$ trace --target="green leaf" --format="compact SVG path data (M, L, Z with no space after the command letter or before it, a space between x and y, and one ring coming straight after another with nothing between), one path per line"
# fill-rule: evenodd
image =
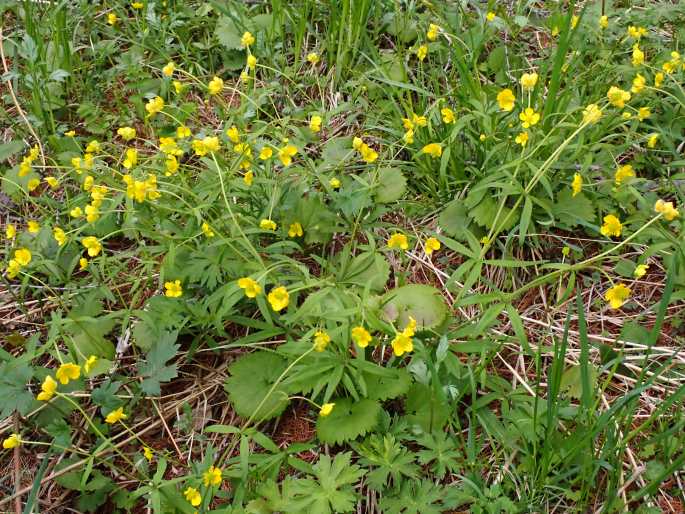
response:
M177 376L177 365L174 363L170 365L165 364L175 356L180 345L174 343L179 335L175 332L165 332L162 338L153 343L152 347L148 353L144 362L139 362L138 366L139 372L144 378L141 384L142 391L150 395L157 396L161 394L160 383L169 381Z
M410 316L416 320L418 330L426 330L437 329L447 318L448 310L440 291L434 287L422 284L411 284L394 289L385 294L380 301L383 306L383 316L387 322L391 322L402 328L408 324Z
M319 416L317 423L317 433L320 440L325 443L336 444L352 440L367 433L375 427L382 409L378 402L370 399L365 399L355 402L348 398L334 400L335 406L331 414L325 417Z
M407 392L412 383L411 376L404 368L397 369L393 368L389 368L383 371L391 372L389 375L385 374L381 375L379 374L365 373L364 378L367 388L367 394L368 398L382 401L399 397Z
M505 205L497 216L499 209L499 202L486 193L483 197L479 194L470 194L467 198L465 204L468 210L468 215L479 225L488 229L492 229L494 225L496 216L497 218L497 227L503 230L509 230L518 223L519 216L515 213L510 215L511 209ZM507 222L502 224L505 220Z
M415 383L411 388L407 396L405 408L407 415L407 421L412 425L416 425L424 431L429 433L433 431L441 429L447 420L449 413L447 405L444 399L438 397L433 389L425 384Z
M438 218L438 225L449 235L460 239L464 238L463 234L468 228L471 222L468 214L468 210L462 199L457 199L448 203Z
M379 181L375 190L375 196L377 201L381 203L390 203L399 200L404 194L406 190L406 186L407 182L401 169L392 167L386 167L378 169L378 177Z
M15 410L23 415L27 414L34 401L33 396L26 386L31 380L33 376L33 371L31 367L17 361L5 362L0 365L0 419L7 419Z
M580 399L582 395L582 387L581 366L573 366L566 369L562 375L560 386L560 391L565 391L571 398ZM597 386L597 380L598 374L596 369L593 365L588 366L590 386L590 390L595 390Z
M14 155L22 151L26 146L24 142L20 140L14 140L7 143L0 144L0 162L3 162Z
M242 48L241 39L241 34L235 25L232 19L225 16L222 16L218 21L216 25L215 33L220 43L228 50L237 50Z
M374 489L381 492L391 482L397 489L403 480L417 478L419 469L415 462L414 453L409 451L396 441L392 434L386 434L385 436L375 435L370 436L364 443L355 446L355 450L363 457L359 463L374 469L367 474L367 482Z
M385 287L390 275L390 266L385 258L382 254L374 252L364 252L354 257L348 265L344 275L338 280L342 283L349 283L357 285L361 287L369 287L371 291L382 291Z
M225 389L234 408L239 415L245 418L253 417L255 421L270 419L281 414L288 404L288 395L284 384L278 384L269 395L272 388L285 369L287 364L283 358L275 354L266 352L256 352L242 356L229 366L230 377L226 380Z
M569 227L573 227L582 224L590 222L595 219L595 211L592 203L582 192L573 197L571 189L563 189L557 196L557 201L552 207L552 211L556 219L561 223Z

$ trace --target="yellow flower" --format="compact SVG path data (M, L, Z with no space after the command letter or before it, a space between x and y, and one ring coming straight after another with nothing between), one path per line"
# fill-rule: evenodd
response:
M85 209L86 219L89 223L93 223L99 219L100 214L98 206L93 203L92 204L86 205Z
M424 146L421 151L422 153L427 154L434 158L439 158L442 154L442 146L438 143L431 143Z
M582 177L579 173L575 173L574 176L572 183L572 189L573 191L572 196L574 197L582 191Z
M329 180L329 184L331 188L335 189L339 189L341 186L341 182L338 178L334 177Z
M179 165L177 158L173 155L167 155L165 162L165 166L166 170L165 172L165 176L170 176L178 171Z
M181 280L175 280L173 281L168 281L164 283L165 290L165 296L170 298L174 298L181 297L183 292L182 291Z
M258 61L256 57L253 55L248 55L247 60L247 65L250 70L254 70L256 66Z
M312 132L318 132L321 130L321 126L322 120L321 116L315 115L310 118L309 127Z
M145 107L149 117L153 116L157 113L162 111L165 105L164 101L161 97L157 96L148 101Z
M70 130L64 133L64 135L68 137L73 137L77 134L76 133L74 130Z
M641 37L646 35L647 33L646 29L643 27L633 26L629 26L628 29L628 34L631 38L639 40Z
M249 298L255 298L261 291L261 287L256 281L251 278L247 277L243 277L238 280L238 286L245 291L245 295Z
M408 129L403 136L403 141L407 144L413 144L414 142L414 133L413 129Z
M179 125L176 130L176 134L177 138L181 139L186 138L191 136L191 131L188 127L184 125Z
M629 164L618 167L615 173L615 181L616 185L620 185L623 181L630 178L635 177L635 173L632 165Z
M455 115L453 111L449 108L445 107L441 109L441 111L442 119L445 124L451 124L455 122Z
M267 160L271 158L273 154L273 151L271 147L265 146L261 149L259 156L259 160Z
M398 248L402 250L407 250L409 247L407 236L401 233L393 233L389 238L387 242L388 248L392 249L394 248Z
M96 237L92 236L87 236L82 241L82 245L87 249L89 257L96 257L100 252L102 247L101 244Z
M355 326L351 332L351 336L353 340L360 348L364 348L368 346L372 339L371 334L362 326Z
M324 331L320 330L315 333L314 337L314 341L313 345L316 352L323 352L331 340L330 336Z
M318 63L320 59L320 58L318 54L314 52L309 52L306 58L309 63L314 65Z
M211 486L217 486L221 484L222 478L222 473L221 469L212 465L208 470L203 473L203 482L206 487Z
M397 334L393 340L391 344L395 355L400 356L413 351L413 344L412 337L403 332Z
M16 235L16 227L12 224L7 224L5 230L6 238L9 239L13 239Z
M220 150L220 142L218 136L207 136L202 139L202 142L207 151L212 152L216 152Z
M292 162L292 158L296 155L298 151L297 147L289 144L284 147L280 149L278 155L279 159L284 166L289 166Z
M128 416L123 412L123 407L119 407L108 414L105 418L105 422L109 424L113 424L122 420L126 420Z
M416 53L417 56L420 61L424 60L428 53L428 49L427 45L422 45L417 48Z
M255 38L250 32L246 31L242 36L241 39L241 43L242 47L248 47L255 43Z
M144 446L143 449L143 454L146 459L149 462L151 462L153 458L154 455L152 449L147 446Z
M632 93L637 94L641 92L644 88L646 84L646 80L645 77L638 73L634 79L633 80L631 90Z
M81 368L79 365L72 363L65 363L60 365L55 374L58 381L63 385L67 385L70 380L77 380L80 376L81 372Z
M651 116L651 112L649 107L640 107L637 115L639 120L642 121L645 119L649 118Z
M174 80L172 83L174 87L176 94L181 94L185 88L185 85L181 82L177 80Z
M321 406L321 407L319 412L320 416L325 417L331 414L335 405L335 403L326 403Z
M121 127L117 130L117 134L121 137L126 141L130 141L136 137L136 129L131 127L125 126L126 127Z
M288 236L292 238L299 237L303 236L303 230L302 226L299 222L295 222L290 225L288 232Z
M131 7L134 9L142 9L144 5L142 2L132 2Z
M201 229L203 233L206 237L211 238L215 236L215 234L208 223L207 222L203 222L201 228Z
M15 259L11 259L8 264L6 271L8 278L12 279L16 277L21 270L21 266Z
M630 92L621 89L615 86L611 86L607 94L607 97L610 103L616 107L621 108L625 106L626 101L630 100L631 96Z
M223 80L221 78L214 76L207 86L210 95L215 95L219 93L223 90L224 84Z
M538 77L538 73L525 73L521 76L520 81L523 89L527 91L532 91L537 83Z
M514 107L516 99L511 89L507 88L499 92L497 96L497 101L501 110L508 111L512 111Z
M89 261L85 258L83 257L79 259L79 266L81 270L85 270L87 268L88 264Z
M38 222L33 220L27 222L27 229L29 233L34 234L38 233L40 230L40 226Z
M571 28L574 29L577 25L579 20L579 16L575 15L573 15L571 19Z
M273 220L269 219L262 219L259 224L260 228L260 229L265 230L274 231L277 229L277 225Z
M655 87L658 88L662 85L664 78L664 74L661 72L657 72L655 75Z
M12 449L21 445L22 441L20 435L16 433L13 433L3 441L3 449Z
M523 147L525 147L529 139L529 135L528 132L523 131L516 136L515 141L515 142Z
M254 174L253 171L249 170L244 174L243 178L243 182L248 186L251 186L253 182L254 178Z
M173 74L175 70L175 66L174 62L169 61L162 69L162 73L167 77L171 77Z
M624 119L628 119L632 118L632 114L629 112L626 111L622 113L622 118Z
M636 278L641 278L646 274L648 269L649 269L649 265L644 264L641 264L637 265L632 275Z
M486 19L488 22L492 22L495 19L496 15L494 12L490 11L486 13Z
M519 114L519 119L521 120L523 128L528 128L535 125L539 122L540 118L540 114L535 112L532 108L529 107Z
M200 493L197 489L192 487L188 487L183 493L187 501L193 506L199 506L202 501L202 497Z
M643 64L645 60L645 56L643 51L639 48L639 44L635 43L633 46L632 58L632 62L633 66L639 66Z
M31 192L35 190L40 184L40 179L36 178L31 178L27 184L27 188L29 192Z
M676 218L679 217L679 213L678 209L674 207L672 202L666 202L660 198L655 204L655 212L663 214L663 216L667 221L671 221Z
M631 293L631 289L620 283L607 290L604 297L606 301L610 303L611 308L615 309L619 309L629 298Z
M125 153L126 156L122 164L124 168L129 169L133 168L137 164L138 154L137 150L134 148L128 148Z
M654 148L656 147L658 140L659 136L660 135L655 133L650 135L647 140L647 144L648 148Z
M665 62L662 66L662 71L669 75L671 74L675 71L676 67L673 63L669 62Z
M32 255L29 249L24 248L20 248L14 251L14 259L22 266L28 266L32 259Z
M51 189L56 189L59 185L59 181L53 176L46 176L44 180L49 185Z
M49 375L47 375L44 380L41 386L41 392L37 396L37 401L49 401L54 395L57 389L57 382Z
M359 151L360 149L364 143L363 139L359 137L354 137L352 142L352 146L355 150Z
M58 246L62 246L66 243L67 239L66 235L63 229L62 229L58 227L54 227L53 230L53 236L56 241L58 244Z
M90 374L91 371L96 363L98 359L96 355L90 355L86 360L84 364L84 370L85 374Z
M435 251L440 250L441 246L441 245L440 241L436 238L432 237L426 239L424 247L425 251L426 254L430 256Z
M612 215L608 215L604 217L604 222L600 230L601 234L607 237L620 237L622 230L622 225L620 221L616 216Z
M402 118L403 126L405 130L410 130L414 129L414 124L412 120L408 118ZM357 139L359 138L354 138Z
M70 216L74 218L78 218L82 216L83 216L83 211L80 207L76 207L70 210Z
M365 143L362 143L358 150L360 153L363 160L368 163L373 163L378 157L378 153L370 147Z
M107 23L113 26L117 23L118 19L118 17L113 13L109 13L107 16Z
M282 310L288 306L289 302L289 295L286 288L282 286L280 286L272 289L268 295L267 298L271 306L274 311L278 312Z
M439 34L440 28L438 25L434 24L430 23L432 24L429 24L429 28L426 35L428 40L433 41L437 39Z
M599 20L599 25L601 29L605 29L608 27L609 23L608 16L604 15L602 15Z
M101 146L98 140L91 140L88 144L85 150L86 153L99 153L101 150Z

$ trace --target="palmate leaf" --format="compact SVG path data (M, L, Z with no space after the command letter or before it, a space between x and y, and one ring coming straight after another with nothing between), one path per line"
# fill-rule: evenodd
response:
M332 400L336 405L331 414L325 417L320 416L317 421L317 436L323 442L331 444L339 444L343 442L352 440L367 433L376 426L381 409L380 403L370 399L363 399L354 403L350 398Z
M447 308L439 291L434 287L422 284L410 284L392 290L385 294L381 301L383 308L383 315L386 321L394 323L398 328L403 329L408 323L410 317L416 320L418 331L435 329L444 322L447 316Z
M417 478L419 469L415 462L415 455L396 441L393 435L387 433L385 436L373 435L361 444L355 446L355 450L363 457L360 462L362 465L374 467L367 477L367 482L374 490L381 491L387 488L390 480L397 490L402 481Z
M381 511L387 514L440 514L446 510L441 501L445 496L445 489L427 480L419 481L407 480L403 483L400 495L393 497L385 497L381 504Z
M270 395L269 393L287 365L285 359L275 354L266 352L257 352L242 356L229 366L230 377L226 380L225 389L236 412L241 416L246 418L253 416L254 421L259 421L272 418L281 414L288 404L288 395L283 383L278 384Z
M595 220L595 211L592 203L582 192L573 197L571 189L565 189L557 195L557 202L553 205L552 210L555 217L562 225L569 227L574 227L580 224L585 224Z

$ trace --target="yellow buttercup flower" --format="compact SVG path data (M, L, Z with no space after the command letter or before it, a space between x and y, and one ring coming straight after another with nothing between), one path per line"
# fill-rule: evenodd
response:
M277 229L277 225L273 220L269 219L262 219L259 224L260 228L260 229L265 230L274 231Z
M27 186L28 191L31 192L35 190L40 184L40 179L36 178L33 178L28 181Z
M147 112L149 117L153 116L157 113L162 111L165 105L164 101L161 97L157 96L148 101L145 106Z
M629 164L618 167L615 173L615 181L616 185L620 185L624 181L630 178L635 177L635 172L632 165Z
M357 326L352 329L351 334L352 339L360 348L364 348L368 346L372 339L371 334L362 326Z
M538 73L525 73L520 77L520 82L523 89L527 91L532 91L535 87L538 80Z
M29 249L24 248L20 248L15 250L14 255L14 259L22 266L28 266L32 259L32 255Z
M601 29L605 29L608 27L609 23L608 16L604 15L602 15L599 20L599 25Z
M644 264L641 264L637 265L632 275L636 278L641 278L646 274L648 269L649 269L649 265Z
M290 225L288 232L288 236L292 238L299 237L303 236L303 230L302 226L299 222L295 222Z
M85 211L86 219L89 223L93 223L99 219L100 213L98 206L94 203L85 206Z
M213 486L217 486L221 484L222 478L222 473L221 469L213 465L207 470L203 474L203 482L206 487Z
M309 53L308 53L306 58L309 63L314 65L318 63L320 59L319 55L315 52L311 52Z
M645 61L645 55L643 51L639 48L639 44L635 43L633 46L632 58L632 62L633 66L638 66L642 65Z
M82 241L82 245L87 249L89 257L94 257L98 255L102 248L101 244L96 237L92 236L87 236Z
M331 340L330 336L324 331L320 330L315 333L314 337L314 341L313 345L316 352L323 352Z
M278 312L282 310L288 306L289 302L289 295L286 288L282 286L280 286L272 289L268 294L267 298L271 306L274 311Z
M529 136L528 132L523 131L516 136L515 141L515 142L523 147L525 147L527 143L529 140Z
M571 28L574 29L577 25L579 21L579 16L575 15L573 15L571 19Z
M60 365L55 374L55 376L59 382L63 385L67 385L70 380L77 380L80 376L81 372L81 368L79 365L72 363L65 363Z
M38 233L40 230L40 226L38 222L34 220L31 220L27 222L27 229L29 233L34 234Z
M430 23L426 36L428 40L433 41L437 40L439 34L440 28L438 25Z
M85 374L90 374L90 373L94 366L97 362L98 358L94 355L90 355L86 360L84 363L84 370Z
M261 287L256 281L249 277L243 277L238 280L238 286L245 291L245 295L249 298L255 298L261 291Z
M403 141L407 144L413 144L414 142L414 133L413 129L408 129L403 136Z
M113 26L117 23L118 19L118 17L113 13L109 13L107 16L107 23L112 26Z
M145 5L141 2L137 2L137 1L131 3L131 7L138 10L143 8L144 6Z
M662 85L664 78L664 74L661 72L657 72L655 75L655 87L658 88Z
M55 189L59 186L59 182L58 179L53 176L46 176L44 179L51 189Z
M633 80L631 90L632 93L637 94L641 92L645 87L646 85L646 81L645 77L638 73L634 79Z
M226 134L229 139L232 143L236 144L240 142L240 136L239 129L234 125L228 129L226 130Z
M78 218L83 216L83 211L80 207L76 207L70 210L70 216L74 218Z
M645 119L649 118L651 115L651 111L649 107L640 107L637 115L639 120L642 121Z
M126 127L121 127L117 130L117 134L121 137L126 141L130 141L136 137L136 129L131 127L125 126Z
M528 128L535 125L539 122L540 118L540 113L535 112L533 108L528 107L524 111L519 114L519 119L521 120L523 128Z
M63 229L62 229L58 227L54 227L53 230L53 236L56 241L58 244L58 246L63 246L67 241L67 237Z
M421 151L423 153L429 155L434 158L439 158L442 154L442 146L438 143L431 143L424 146Z
M430 237L426 239L424 246L425 253L430 256L434 251L438 251L441 247L441 243L436 237Z
M273 151L271 147L266 146L261 149L261 150L259 154L259 159L262 160L267 160L271 158L273 154Z
M125 158L122 163L122 166L127 169L133 168L137 163L138 158L138 154L137 149L133 148L128 148L125 153Z
M659 136L659 134L652 134L648 137L647 142L648 149L649 148L655 148L657 144Z
M14 433L10 435L10 436L3 440L3 449L12 449L21 445L22 441L20 434Z
M401 233L393 233L389 238L387 242L388 248L392 249L397 248L403 250L407 250L409 247L408 240L407 236Z
M144 446L143 449L143 454L147 461L150 462L152 461L154 455L152 449L147 446Z
M608 215L604 217L604 222L600 230L601 234L607 237L620 237L622 230L622 225L618 217L614 215Z
M679 213L678 209L674 207L672 202L666 202L660 198L655 204L654 208L655 212L663 214L663 216L667 221L671 221L676 218L679 217Z
M165 291L165 296L171 298L177 298L182 296L182 288L180 280L176 280L172 281L168 281L164 283Z
M171 77L173 74L175 70L175 63L170 61L162 68L162 73L167 77Z
M254 178L254 174L253 171L249 170L244 174L243 178L243 182L248 186L251 186L253 182Z
M289 144L284 147L280 149L278 155L279 159L284 166L289 166L292 162L292 158L297 154L298 150L294 145Z
M507 88L499 92L497 96L497 101L501 110L508 111L512 111L514 107L516 99L511 89Z
M181 139L186 138L191 136L191 132L190 128L184 125L179 125L176 130L176 134L177 138Z
M662 70L668 75L672 74L676 69L678 67L671 62L666 62L662 64Z
M604 297L606 301L610 303L611 308L615 309L619 309L629 298L631 293L631 289L623 284L620 283L607 290Z
M7 269L6 267L6 272L9 279L13 279L18 275L21 270L21 265L15 260L17 259L11 259L8 264Z
M57 382L48 374L41 385L41 391L36 397L38 401L49 401L54 395L57 389Z
M572 196L574 197L582 191L582 177L579 173L575 173L574 176L572 183L572 189L573 191Z
M627 91L621 89L615 86L611 86L607 94L607 97L610 103L616 107L621 108L625 107L625 102L631 99L631 93Z
M255 42L255 38L249 31L245 31L241 38L241 43L242 47L248 47L254 44Z
M207 86L210 95L215 95L219 93L223 90L224 84L223 80L221 78L214 76Z
M246 60L247 65L250 70L254 70L256 67L258 61L256 57L254 55L250 54L247 58L247 62Z
M321 406L319 413L320 416L325 417L331 414L335 405L335 403L326 403Z
M64 135L68 137L73 137L77 134L76 133L74 130L70 130L64 133Z
M405 353L413 352L413 342L412 337L403 332L397 334L393 340L391 344L393 351L396 356L401 356Z
M105 422L109 424L113 424L126 419L129 417L123 412L123 407L119 407L108 414L105 418Z
M422 45L417 48L416 53L417 56L420 61L423 61L426 57L428 53L428 49L427 45Z
M341 182L338 178L334 177L329 180L329 184L331 188L335 189L339 189L341 186Z
M629 26L628 29L628 36L634 39L640 40L641 37L647 35L647 31L644 27L634 26Z
M322 120L321 116L315 115L310 118L309 127L312 132L318 132L321 130L321 126Z
M11 224L7 224L5 230L5 234L7 239L13 239L16 235L16 229L15 225Z
M445 107L441 109L441 111L442 119L445 124L451 124L455 122L455 115L453 111L449 108Z
M215 234L208 223L207 222L203 222L201 228L202 231L205 236L209 238L215 237Z
M496 15L494 12L490 11L486 13L486 19L488 22L492 22L495 19Z
M378 157L378 153L370 147L365 143L362 143L358 150L361 155L362 159L369 164L374 162Z

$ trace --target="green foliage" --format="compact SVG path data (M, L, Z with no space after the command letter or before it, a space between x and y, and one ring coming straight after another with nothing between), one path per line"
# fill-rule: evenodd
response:
M317 421L317 435L322 442L333 444L338 444L356 439L370 431L376 426L381 409L379 402L369 399L365 399L355 402L348 398L334 400L335 406L332 413L325 417L320 417Z
M386 320L393 323L400 328L404 328L409 322L409 317L417 321L417 330L438 330L440 325L447 319L447 308L439 290L431 286L420 284L413 284L390 290L381 300L383 307L383 313Z

